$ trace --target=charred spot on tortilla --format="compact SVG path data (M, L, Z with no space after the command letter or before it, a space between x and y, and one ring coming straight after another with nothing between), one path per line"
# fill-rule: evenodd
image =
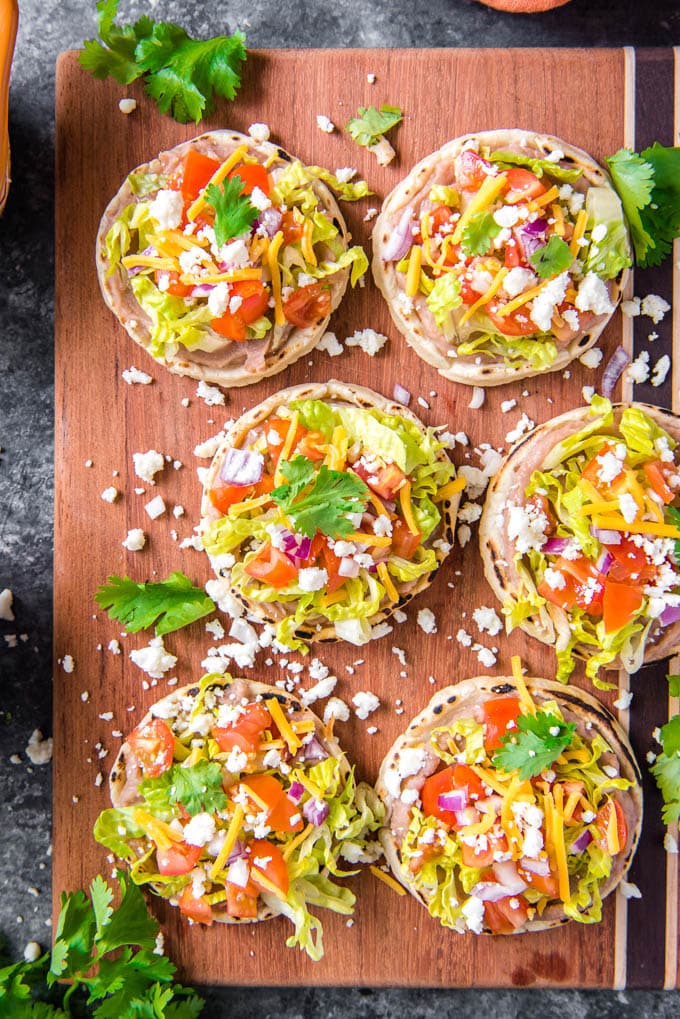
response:
M493 686L491 689L493 693L499 695L503 695L515 692L516 689L515 686L509 683L504 683Z

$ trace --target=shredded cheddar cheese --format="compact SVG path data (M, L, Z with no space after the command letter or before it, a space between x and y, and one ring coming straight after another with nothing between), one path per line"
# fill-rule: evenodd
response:
M484 294L480 296L478 300L468 307L460 320L461 325L471 318L479 308L487 304L496 295L509 271L508 267L503 267L497 273L492 283Z
M210 870L210 877L214 880L223 869L233 849L242 826L245 817L245 813L242 806L236 805L232 818L229 825L225 839L219 852Z
M266 706L281 736L287 744L289 751L293 754L301 747L302 743L293 730L290 723L286 717L281 705L275 697L267 698Z
M390 601L397 602L400 596L389 574L387 564L383 562L378 564L377 569L378 574L383 583Z
M579 242L583 235L587 224L588 215L585 209L581 209L578 214L569 246L570 254L577 255L580 248Z
M413 297L418 293L420 282L420 275L422 260L422 249L415 244L411 249L408 266L405 288L405 292L408 297Z
M411 482L405 481L399 491L399 498L404 518L409 530L413 534L421 534L415 521L411 499Z
M433 501L436 503L445 501L451 498L455 494L462 491L465 487L466 483L465 477L461 476L444 485L433 497Z
M241 145L227 158L215 172L199 195L192 204L187 211L187 219L191 222L195 220L206 204L206 198L207 190L210 185L217 185L223 181L229 173L238 163L242 161L247 151L247 146Z
M172 845L183 841L183 835L174 831L168 824L156 818L149 811L137 806L133 811L134 820L150 839L154 841L159 849L164 850L170 849Z
M453 236L453 243L458 244L462 239L464 231L473 216L477 213L484 210L493 202L503 189L507 181L507 173L502 173L498 175L486 177L479 190L462 214L457 223Z
M299 417L299 413L296 409L291 416L289 426L277 463L275 474L275 484L278 486L284 483L284 477L280 466L283 462L288 461L290 456L298 426Z
M283 310L281 291L281 282L280 271L278 263L278 253L283 243L283 231L278 231L272 240L267 253L267 262L271 276L272 292L275 303L275 323L278 327L284 325L286 320Z
M288 860L294 851L308 836L314 829L314 825L310 822L302 831L298 833L292 841L288 843L282 853L284 860Z
M374 865L370 865L369 869L377 878L394 891L401 896L403 896L407 894L405 889L390 875L381 870L380 868Z

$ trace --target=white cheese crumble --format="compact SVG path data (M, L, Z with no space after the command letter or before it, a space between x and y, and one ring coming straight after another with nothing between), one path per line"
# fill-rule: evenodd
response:
M650 317L654 324L658 324L664 317L671 307L669 303L658 295L650 294L643 298L640 304L640 314Z
M642 894L639 888L636 884L622 880L619 885L619 890L623 897L628 900L633 898L638 899L642 899Z
M570 279L568 272L564 272L549 281L531 302L530 317L533 322L543 333L550 330L552 318L556 307L563 302Z
M208 385L205 381L201 380L197 386L196 395L203 400L209 406L221 406L225 404L225 394L217 387Z
M155 485L154 475L163 469L165 465L164 455L153 449L143 452L133 452L133 458L135 474L148 484Z
M46 764L50 762L52 758L53 748L53 738L43 739L42 733L39 729L35 729L29 738L29 741L25 749L25 753L33 764L38 765Z
M164 673L174 668L177 661L177 657L167 652L164 646L162 636L152 638L148 646L131 651L129 656L133 663L145 672L152 678L158 679L162 678Z
M335 124L325 115L319 113L316 117L316 122L319 129L325 133L332 134L335 129Z
M427 608L423 608L418 611L417 618L417 624L425 634L432 634L437 632L437 625L435 616L431 609Z
M619 710L624 711L628 709L633 699L633 692L630 690L623 690L617 700L613 701L613 706Z
M345 722L349 720L350 716L350 710L347 704L340 698L336 697L332 697L327 703L324 709L323 718L324 723L327 724L333 718L341 722Z
M333 691L337 683L337 677L330 675L317 682L314 686L307 690L301 692L300 698L305 707L310 705L318 700L328 698Z
M628 317L638 317L640 314L640 297L635 297L630 300L622 301L620 306L622 313Z
M627 523L632 523L636 519L638 511L638 506L636 501L633 496L628 493L624 493L619 496L619 505L622 515Z
M194 448L193 453L198 458L211 459L217 451L224 436L224 432L220 432L201 443L197 444Z
M467 928L473 933L478 934L482 934L483 930L484 912L484 902L473 896L468 898L461 908L461 912L464 918Z
M380 700L376 695L369 691L358 691L352 698L352 702L355 707L355 714L359 719L364 720L380 706Z
M604 484L609 484L615 480L623 471L623 463L614 453L608 451L605 453L596 457L596 462L600 465L597 470L597 477L600 482Z
M547 516L539 509L531 505L526 507L520 506L509 506L507 529L508 538L515 543L516 551L523 555L531 549L540 549L545 542L545 532L549 522Z
M659 358L654 367L652 372L651 383L653 387L660 387L665 381L671 366L671 360L668 354L664 354Z
M184 828L184 839L187 844L195 846L203 846L214 838L216 831L215 821L212 815L206 812L203 812L193 816Z
M562 572L552 567L547 567L544 574L544 580L552 590L563 590L566 586L566 578Z
M75 663L73 658L70 654L66 654L62 661L62 667L64 672L68 674L73 674L75 667Z
M338 356L343 353L344 348L334 332L328 331L323 334L317 345L317 349L321 350L327 353L332 357Z
M505 437L505 441L510 444L514 444L516 442L526 433L530 431L534 428L535 422L529 418L527 414L523 413L516 425L515 428L508 432Z
M184 204L181 192L162 188L148 206L148 215L156 221L162 230L171 230L176 229L180 226L183 214Z
M141 528L134 528L129 530L126 537L121 544L124 547L130 551L139 551L143 549L146 543L146 536L144 532Z
M502 413L507 413L517 406L517 402L516 399L507 399L509 400L502 401L500 406Z
M270 127L265 123L255 122L249 126L248 133L252 139L258 143L263 143L269 140L270 136Z
M301 589L306 592L312 592L320 590L328 583L328 573L326 569L314 567L300 569L298 577L298 584Z
M150 519L154 520L163 515L166 511L166 505L162 497L159 495L145 504L145 510Z
M601 349L597 347L593 347L586 351L580 356L579 361L588 368L594 369L598 367L603 358L603 353Z
M221 318L225 313L229 304L230 296L229 286L226 282L221 281L211 290L208 296L208 307L212 316L216 318Z
M638 384L646 382L649 378L650 372L649 364L650 360L650 356L648 350L642 350L638 356L626 369L626 374L631 378L634 383Z
M143 371L138 369L133 365L128 369L124 369L121 374L124 381L129 385L139 384L140 385L149 385L153 381L152 376Z
M101 499L109 503L113 503L116 499L120 493L118 491L114 486L110 486L104 490L101 494Z
M537 277L531 270L520 267L515 267L510 270L503 281L502 288L509 297L513 298L529 289L537 283Z
M358 330L344 340L347 347L358 346L367 354L372 357L380 351L387 341L388 337L370 328Z
M606 284L596 273L591 271L587 273L581 283L574 303L577 309L584 312L591 311L597 315L610 313L614 310Z
M503 625L497 614L493 608L484 606L480 606L473 611L473 619L481 632L487 632L490 636L494 636L501 632Z

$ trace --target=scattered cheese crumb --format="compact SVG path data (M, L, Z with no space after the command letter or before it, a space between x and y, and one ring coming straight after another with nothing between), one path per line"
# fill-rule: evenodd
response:
M133 98L123 98L118 102L119 109L122 113L128 115L135 111L137 107L137 101Z
M515 407L517 406L517 399L510 399L501 402L501 409L502 413L507 413Z
M14 621L15 617L12 610L13 600L13 592L7 588L0 591L0 619L7 621Z
M388 337L368 327L367 329L355 331L351 336L346 338L345 345L348 347L358 346L367 354L372 357L380 351L387 341Z
M355 714L360 720L364 720L374 711L380 706L380 700L376 695L371 692L358 691L352 698L352 702L355 707Z
M143 371L138 369L134 365L127 369L123 370L121 374L124 381L129 385L139 384L142 385L149 385L153 381L152 376Z
M473 619L481 632L487 632L490 636L494 636L501 632L503 625L497 614L493 608L484 606L480 606L473 611Z
M205 381L201 380L198 384L196 394L199 398L203 399L207 406L218 406L225 405L225 394L217 387L208 385Z
M321 350L327 353L332 357L338 356L342 354L344 349L334 332L330 331L323 334L317 345L317 349Z
M173 668L177 662L177 658L166 651L163 642L163 638L159 636L152 639L148 646L131 651L129 657L135 664L152 678L158 679L162 678L164 673Z
M418 611L417 618L417 625L427 634L432 634L437 632L437 625L435 616L431 609L427 608L423 608Z
M255 122L249 126L248 133L252 139L258 143L263 143L269 140L270 136L270 127L265 123Z
M332 134L336 127L333 122L326 116L322 114L316 115L316 122L319 129L325 133Z
M655 325L659 323L670 309L670 304L658 295L650 294L643 298L640 305L640 314L650 317Z
M150 519L154 520L163 515L166 511L166 505L162 497L159 495L146 504L145 505L145 510Z
M28 744L24 751L34 765L48 764L52 759L53 745L53 738L43 739L42 732L37 728L30 736Z
M63 671L68 674L72 674L75 668L75 663L73 658L70 654L66 654L63 659L62 664Z
M137 452L133 453L133 458L135 474L148 484L155 485L154 475L163 469L165 465L165 460L163 455L152 448L144 453Z
M642 899L642 893L636 884L622 880L619 885L619 890L625 899Z
M110 486L104 490L101 494L101 499L109 503L113 503L116 499L120 493L114 486Z
M623 711L628 709L633 699L633 692L630 690L623 690L617 700L613 701L613 706L619 710Z
M671 361L669 355L665 354L659 358L654 367L652 372L651 383L653 387L658 387L662 385L666 379L671 365Z
M324 709L323 718L324 723L328 724L333 717L336 721L344 722L348 721L350 716L350 710L345 701L337 697L332 697L327 703Z
M638 356L626 369L626 374L631 378L634 383L638 384L646 382L649 378L650 372L649 364L650 360L650 356L648 350L643 350Z
M594 369L598 367L603 358L603 351L597 347L593 347L586 351L580 356L579 361L588 368Z
M130 551L139 551L143 549L146 543L146 536L144 532L141 528L134 528L129 530L125 539L121 544Z

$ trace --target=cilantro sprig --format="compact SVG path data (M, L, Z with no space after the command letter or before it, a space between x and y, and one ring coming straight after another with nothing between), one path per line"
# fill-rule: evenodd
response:
M364 482L354 474L330 469L323 463L317 471L315 463L300 454L291 461L284 461L280 468L287 482L272 491L270 498L279 505L290 520L296 531L310 537L318 531L333 537L345 537L355 530L348 515L364 511L367 502L368 490Z
M121 893L120 905L113 907L114 890L99 874L91 883L88 897L82 890L63 894L53 950L33 962L23 961L0 969L0 1014L18 1019L63 1019L73 1016L92 1016L96 1019L197 1019L205 1003L194 990L174 983L175 965L156 948L159 925L148 912L141 890L120 870L117 875Z
M156 101L162 113L169 113L180 122L199 121L214 110L214 95L233 100L240 86L240 72L246 56L245 37L240 31L231 36L217 36L207 40L194 40L181 26L168 22L157 22L145 15L132 24L116 25L119 0L100 0L97 4L99 40L88 39L79 55L79 63L99 80L111 77L122 84L128 84L143 76L147 93Z
M349 120L346 129L355 142L361 146L370 147L379 144L385 134L403 120L403 113L399 107L382 104L379 109L373 106L365 107L359 107L357 115Z
M630 230L637 262L640 267L658 266L671 251L673 240L680 235L680 148L665 147L656 142L638 154L624 147L606 159L614 186L620 197Z
M143 779L139 787L139 791L151 808L163 811L180 803L191 817L204 811L211 812L223 810L227 803L227 797L222 786L223 772L219 763L200 760L189 768L175 765L157 777Z
M465 254L471 256L483 255L488 252L492 241L501 232L501 227L495 220L492 214L484 211L471 217L463 232L461 247Z
M96 591L95 600L100 607L107 610L110 618L121 622L127 631L134 632L151 627L156 622L156 635L164 635L175 631L211 613L215 609L215 605L202 588L193 586L189 578L179 571L175 571L166 580L159 582L134 582L129 577L109 576L107 582Z
M210 184L206 191L206 200L215 210L214 228L216 241L219 246L249 230L252 224L258 215L258 211L251 203L246 195L242 194L243 182L239 175L235 176L223 182L222 186Z
M521 779L526 780L536 776L551 765L570 744L576 728L575 723L566 723L553 713L545 711L537 711L535 715L528 714L519 716L517 720L517 731L510 732L501 739L503 746L494 753L493 764L507 771L518 770Z
M542 279L548 279L568 270L574 259L568 244L554 233L546 245L537 249L530 255L529 259L537 274Z
M667 824L680 820L680 714L676 714L660 729L660 740L663 749L656 759L651 771L660 790L664 801L662 813L663 820ZM680 697L680 676L669 674L668 679L670 696Z

